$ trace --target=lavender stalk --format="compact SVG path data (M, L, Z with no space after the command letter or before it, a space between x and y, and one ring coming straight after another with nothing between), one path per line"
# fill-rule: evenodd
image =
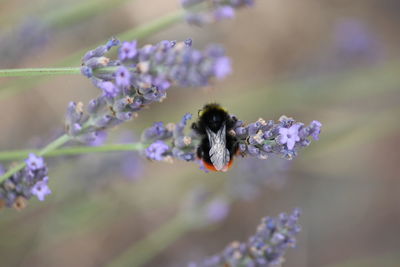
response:
M296 236L300 231L300 226L298 225L298 221L300 214L300 210L296 209L290 214L282 213L276 218L267 217L263 218L254 235L249 238L247 242L240 243L236 241L227 246L224 251L198 263L190 263L188 267L235 267L248 266L261 267L280 266L284 261L284 255L287 249L295 247L296 241Z

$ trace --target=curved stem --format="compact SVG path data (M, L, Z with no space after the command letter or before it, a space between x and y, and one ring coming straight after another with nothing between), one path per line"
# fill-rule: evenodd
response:
M105 152L122 151L138 151L143 149L147 146L142 143L132 143L128 144L108 144L100 146L81 146L61 148L49 151L42 156L49 157L84 154L91 153ZM34 153L39 154L40 150L15 150L13 151L0 151L0 160L6 161L26 158L30 153Z
M0 77L8 77L27 76L50 75L55 75L76 74L80 74L80 67L64 67L60 68L35 68L13 69L0 69Z
M60 147L70 140L71 140L71 137L67 135L62 135L62 136L58 138L39 151L37 153L38 156L44 156L48 153ZM26 166L26 162L22 162L9 169L6 173L1 176L0 177L0 183L11 177L12 175L21 170Z

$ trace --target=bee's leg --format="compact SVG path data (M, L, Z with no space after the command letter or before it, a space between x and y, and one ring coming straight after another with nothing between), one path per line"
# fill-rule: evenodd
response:
M197 151L197 156L199 159L203 158L203 152L201 146L198 147L196 153Z
M235 125L238 120L236 117L236 116L233 115L228 117L230 118L227 120L227 124L226 125L227 129L233 129Z

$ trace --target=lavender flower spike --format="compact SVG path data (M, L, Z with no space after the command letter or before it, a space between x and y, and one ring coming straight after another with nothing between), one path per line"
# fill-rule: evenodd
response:
M190 263L188 267L222 267L227 266L231 267L242 266L279 266L284 260L284 255L287 249L295 247L296 241L296 236L300 231L300 226L298 225L298 221L300 214L300 210L296 209L290 214L282 213L276 218L267 217L263 218L254 235L249 238L247 242L240 243L236 241L227 246L224 251L198 263Z
M137 116L137 112L150 104L163 101L167 96L167 91L171 86L190 87L208 86L213 78L220 79L225 77L231 72L230 59L226 57L223 49L219 46L214 45L207 47L203 52L192 48L192 40L189 39L183 42L167 41L162 41L154 45L149 45L139 48L136 41L121 43L115 39L111 39L108 43L88 52L83 58L81 72L91 80L94 85L100 89L101 95L89 102L85 111L82 103L71 102L68 107L65 125L65 129L68 135L81 142L94 142L98 137L98 133L129 120ZM115 45L119 50L118 58L114 59L108 58L106 54ZM186 154L181 153L180 157L191 158Z
M26 201L34 195L36 195L40 201L44 200L45 196L51 193L51 191L47 185L48 184L47 167L42 157L37 156L34 154L30 154L26 161L26 167L22 170L16 173L10 178L0 183L0 207L2 206L13 207L19 210L26 206Z
M232 120L237 122L229 134L233 136L236 140L240 154L243 156L255 157L261 159L267 159L269 155L276 155L288 160L292 159L298 154L298 150L302 147L310 146L311 141L311 136L314 140L318 140L322 125L319 121L312 121L307 127L302 123L296 122L294 119L282 116L277 123L272 120L266 121L260 118L255 122L247 124L231 115ZM196 150L202 138L190 129L186 129L187 123L191 118L191 114L185 114L179 124L170 123L165 126L162 122L157 122L151 127L145 130L142 135L142 142L151 144L152 151L146 151L146 156L152 160L176 159L188 161L195 161ZM157 149L161 144L159 141L162 141L162 149L162 156L154 156Z
M251 6L254 4L254 0L220 0L216 1L198 0L181 0L182 6L187 12L186 17L186 21L190 24L198 26L201 26L212 23L217 22L224 19L232 19L235 15L235 10L245 6ZM191 8L196 5L203 5L207 8L200 11Z

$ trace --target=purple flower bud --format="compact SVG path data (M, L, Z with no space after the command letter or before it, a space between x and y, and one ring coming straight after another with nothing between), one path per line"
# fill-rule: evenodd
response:
M118 68L115 74L116 76L116 84L121 87L129 87L130 85L130 81L131 75L129 71L126 67L122 66Z
M156 86L159 91L163 92L171 86L171 84L167 79L160 77L155 77L157 78L153 81L153 85Z
M257 133L259 130L261 126L262 125L258 122L253 123L249 124L247 128L248 128L248 131L249 135L253 135L257 134Z
M188 38L190 39L186 39L184 42L187 47L191 47L192 45L192 39Z
M86 66L82 66L81 69L81 73L85 76L89 78L91 78L93 75L93 71L91 67Z
M247 145L243 143L240 143L239 146L239 151L243 153L247 151Z
M34 195L40 200L38 201L44 201L46 196L52 193L49 187L48 186L48 177L44 177L43 180L39 181L32 187L31 192Z
M145 141L160 140L172 137L172 132L166 128L162 122L157 122L153 124L153 126L145 130L142 135L142 140Z
M74 123L70 125L69 124L69 129L68 133L72 136L76 136L76 135L80 134L80 133L82 130L82 126L78 123Z
M187 121L191 120L192 118L192 114L188 113L187 113L182 117L181 124L181 125L185 126L187 125Z
M269 153L273 152L273 147L271 145L265 144L267 145L263 145L262 149L264 149L262 150L266 152Z
M122 121L126 121L131 119L133 114L131 113L133 112L120 112L116 114L116 118Z
M236 120L235 127L234 125L235 128L240 127L242 127L244 124L245 123L241 120L239 120L235 117L237 116L232 115L232 117L231 115L232 119Z
M147 158L158 161L164 160L166 154L170 148L169 147L166 143L160 140L157 140L157 141L151 144L145 151Z
M177 146L172 149L172 156L180 160L187 161L194 161L195 159L195 153L190 151L191 152L189 152L182 150Z
M311 122L310 127L311 131L311 135L314 139L315 140L319 140L319 135L321 131L322 124L318 121L315 120Z
M92 115L95 114L106 105L106 102L104 98L102 97L98 97L98 98L90 100L88 104L87 109L88 113Z
M95 139L88 142L88 145L93 146L98 146L102 145L106 142L108 135L106 131L97 131L99 132L95 132Z
M100 118L95 121L94 125L99 128L104 128L108 126L111 122L113 118L111 118L113 117L107 114Z
M123 42L119 50L119 59L122 61L130 59L133 59L137 54L138 53L137 48L137 41L135 40L131 42Z
M70 102L68 105L66 117L67 122L70 123L74 123L79 121L80 120L81 120L83 113L80 106L76 103L74 102Z
M118 46L120 43L120 41L114 37L113 37L107 42L106 46L108 51L109 50L113 47L116 46Z
M102 45L93 50L91 50L85 54L83 58L82 57L82 61L86 62L94 58L98 58L103 56L108 51L107 46L103 45Z
M252 156L258 156L260 152L259 148L255 147L257 146L252 145L248 145L247 148L247 152Z
M106 81L101 83L100 82L99 86L103 91L103 95L108 99L113 99L118 95L120 91L118 87L115 86L112 82Z

